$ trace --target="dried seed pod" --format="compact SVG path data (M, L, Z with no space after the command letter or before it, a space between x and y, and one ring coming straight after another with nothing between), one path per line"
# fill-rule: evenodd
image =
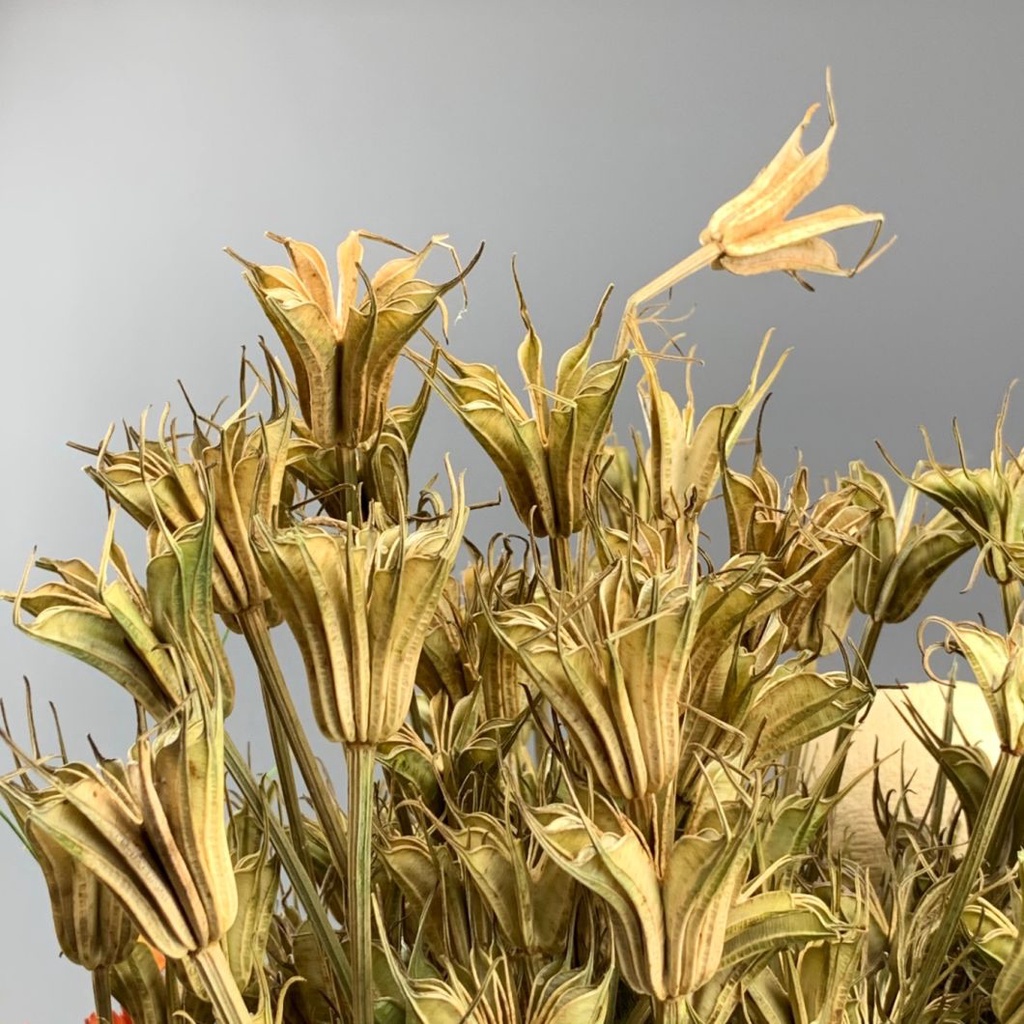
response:
M262 974L273 914L279 891L280 875L278 862L271 852L266 832L255 833L249 810L241 810L232 818L229 836L239 911L223 940L229 967L238 987L243 993L255 985L254 972Z
M934 454L928 436L924 434L928 458L923 470L920 465L911 478L900 474L905 482L934 500L960 524L979 550L979 562L993 579L1002 586L1013 586L1019 594L1019 582L1024 570L1024 452L1004 458L1003 427L1008 410L1009 396L1008 390L996 421L990 464L987 468L968 469L961 436L954 422L954 436L960 455L960 466L940 465Z
M161 531L148 563L146 589L135 579L124 553L113 541L114 515L110 520L98 571L81 560L39 560L36 564L61 578L27 592L27 573L18 592L0 594L14 603L15 624L27 634L90 664L120 684L152 715L160 719L180 703L190 687L201 687L210 699L215 684L229 713L234 700L234 681L214 617L212 597L212 516L172 533ZM23 622L23 611L35 616L32 623Z
M759 380L763 359L772 334L769 330L762 341L747 388L734 403L711 407L695 427L696 410L691 380L692 362L686 369L687 404L682 410L661 383L655 357L645 349L640 351L644 372L640 393L650 439L647 473L650 488L652 512L657 518L675 520L686 514L696 516L710 499L726 459L740 437L744 427L780 371L789 353L785 351L763 381Z
M267 600L267 592L251 549L251 531L254 515L275 523L282 505L287 505L292 485L285 470L293 455L293 422L287 384L280 366L268 355L269 380L264 381L273 405L268 420L252 427L247 409L257 395L255 391L243 401L240 408L220 426L195 416L189 458L181 452L174 422L169 421L169 408L161 416L156 439L147 438L145 416L139 430L128 431L129 448L122 452L111 452L106 441L98 450L96 466L86 470L112 500L149 531L150 547L159 547L162 534L176 532L205 520L209 504L213 509L213 555L212 585L216 609L232 627L234 616L254 606L264 606L272 623L280 619ZM214 430L220 435L214 440L210 435Z
M126 765L106 759L97 767L72 762L55 770L38 761L32 767L49 785L17 794L28 803L24 817L25 832L33 844L60 849L76 861L81 870L91 872L116 895L148 943L168 957L178 959L210 948L228 931L237 911L237 894L224 824L223 714L218 692L210 702L198 689L150 735L140 735L134 749L136 759ZM9 779L2 784L9 795L12 787Z
M482 246L464 270L439 285L420 280L416 275L429 254L443 243L445 236L435 236L418 253L388 241L411 255L389 261L370 280L362 268L364 238L388 242L368 233L353 230L338 247L338 294L336 299L327 265L319 251L309 244L267 233L268 237L284 246L294 269L254 264L227 250L246 267L245 278L284 344L296 381L301 411L314 441L324 449L340 444L351 449L372 447L383 426L391 382L400 353L436 308L443 309L442 296L462 281L478 260ZM358 297L360 278L367 290L363 298Z
M463 483L448 469L453 505L447 514L442 511L439 496L433 496L437 520L406 535L404 525L381 528L332 522L329 528L317 520L276 531L259 521L256 553L272 596L281 609L297 641L305 663L317 725L329 739L352 744L375 744L393 737L407 716L422 647L455 560L467 517Z
M594 981L593 963L589 961L583 968L573 970L553 960L539 970L533 980L525 1021L529 1024L600 1024L607 1020L612 993L613 969L608 969L599 981Z
M1002 750L1018 756L1024 754L1024 624L1018 619L1006 635L972 622L955 622L936 616L925 618L919 627L918 640L922 650L925 670L933 681L945 682L949 675L939 676L932 668L933 655L939 650L963 657L967 662L988 706ZM946 633L943 641L925 645L924 634L931 623L940 626Z
M555 862L543 852L530 851L531 842L513 834L509 823L484 812L463 815L458 830L438 825L497 921L503 944L531 952L550 955L563 951L576 895L575 885L565 883L564 874Z
M819 104L812 104L799 124L770 163L760 171L749 187L715 211L699 237L700 244L717 246L720 254L714 265L741 276L782 270L800 281L802 271L849 277L871 264L889 245L871 254L885 220L881 213L867 213L852 205L840 205L787 220L787 215L824 181L829 169L829 154L837 129L830 71L825 74L829 127L822 143L808 155L803 151L802 136ZM874 224L874 232L867 249L853 268L841 267L834 249L820 237L840 229L863 224Z
M561 355L553 389L546 388L542 364L542 349L516 277L521 315L527 334L519 349L519 363L528 389L531 412L527 412L513 391L491 366L460 361L442 351L442 356L455 375L437 374L444 398L488 454L502 475L518 517L537 536L569 537L583 528L584 501L611 418L613 405L621 385L628 356L589 364L590 351L611 289L606 290L591 324L581 341Z
M50 898L55 931L61 950L68 959L90 970L115 965L130 955L138 942L139 931L114 892L74 855L44 832L27 827L29 818L43 796L24 778L9 778L0 781L0 790L23 834L26 844L42 870ZM54 774L70 785L78 778L78 770L73 764L55 768Z
M577 750L585 757L605 791L633 800L659 791L678 769L680 700L690 667L688 660L697 618L692 604L651 582L637 599L630 591L627 569L620 562L607 576L599 592L597 617L565 618L538 602L494 613L494 630L520 662L569 730Z
M851 484L858 488L854 500L859 505L880 512L866 526L854 558L854 598L858 609L879 622L893 623L903 621L916 611L939 576L973 545L971 534L944 508L926 523L913 522L920 491L912 481L919 479L926 464L919 462L897 512L888 482L858 461L850 464L849 476L840 482L841 486Z
M522 808L524 817L539 842L565 872L599 896L608 911L615 940L615 957L625 979L635 991L648 994L661 1003L680 999L710 979L718 969L723 953L729 916L747 872L753 837L749 818L740 828L724 832L709 828L696 835L686 835L671 844L663 875L630 821L613 809L618 825L605 831L575 808L560 804L534 809Z

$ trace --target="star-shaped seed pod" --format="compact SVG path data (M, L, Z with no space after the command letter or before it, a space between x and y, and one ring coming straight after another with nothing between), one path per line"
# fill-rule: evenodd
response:
M31 767L45 785L19 791L25 832L33 843L64 852L115 894L148 943L167 957L179 959L216 945L236 918L237 892L225 827L223 717L219 692L210 700L197 688L151 732L141 732L127 763L105 758L96 766L72 762L54 769L39 759ZM6 796L12 794L11 776L2 781Z
M713 264L740 276L776 271L786 272L805 285L799 274L809 272L850 277L874 261L887 246L872 253L885 220L883 214L865 212L849 203L789 219L788 215L823 182L829 170L829 155L837 129L830 70L825 73L829 127L821 144L809 154L804 152L801 139L820 103L811 104L804 117L771 162L759 172L749 187L715 211L698 238L702 246L716 246L719 254ZM821 237L837 230L864 224L874 224L874 233L863 255L852 268L840 266L835 249Z
M537 602L494 612L492 619L494 631L519 660L539 690L565 724L577 751L584 757L604 791L634 801L661 791L679 769L680 702L690 669L689 661L700 604L686 600L684 594L661 587L663 580L651 580L636 594L631 584L629 567L621 562L612 568L601 583L593 608L580 609L578 616L565 616Z
M215 620L212 600L213 526L211 515L174 533L159 531L159 547L148 560L145 588L134 576L124 552L114 541L115 514L111 516L98 570L79 559L65 560L40 559L36 564L60 578L27 590L28 569L17 593L1 592L0 596L13 603L15 625L30 636L88 663L118 683L149 713L160 719L180 704L189 688L200 687L210 700L215 682L228 714L235 698L233 677ZM26 623L24 613L34 617Z
M968 466L961 436L955 422L953 430L960 460L958 465L943 465L935 456L928 435L924 434L927 456L926 464L910 477L900 474L904 482L934 500L966 530L979 550L979 564L1001 587L1019 590L1019 581L1024 575L1024 451L1007 453L1003 439L1003 429L1009 402L1008 390L995 424L993 446L988 467L974 469ZM889 460L898 474L899 469Z
M581 341L567 350L559 361L552 390L547 387L542 364L542 343L533 325L513 264L513 273L526 335L518 350L519 363L529 394L530 412L492 366L461 361L442 351L445 362L454 370L454 375L437 373L437 381L446 400L494 462L504 480L517 516L535 535L567 538L582 529L587 488L611 419L612 408L623 378L628 357L589 363L590 353L611 288L604 293L594 318Z
M293 268L258 265L229 252L245 266L245 278L283 342L295 378L301 411L314 441L322 447L370 448L383 427L392 377L401 351L438 307L446 318L442 297L465 278L481 254L482 246L467 266L450 279L435 285L416 276L431 251L444 246L445 235L435 236L418 252L364 231L352 231L337 249L338 283L336 296L326 261L319 251L308 243L268 233L268 237L284 246ZM410 254L384 264L371 279L363 269L363 239L383 242ZM359 295L360 279L366 289L362 299Z
M381 527L371 522L361 527L332 520L312 519L278 531L259 521L255 552L269 587L297 641L305 663L317 724L327 738L349 744L377 744L393 737L408 714L421 649L455 561L467 517L463 484L448 467L453 506L445 513L438 495L432 495L437 518L408 534L404 525Z
M269 522L276 522L281 506L289 504L292 482L285 470L294 456L293 419L288 393L289 385L279 364L267 354L268 375L242 401L237 411L219 424L193 413L194 428L188 448L183 450L176 424L165 407L154 439L147 436L145 415L139 429L127 430L128 446L124 451L111 451L109 435L95 452L98 460L85 472L103 488L108 497L147 530L151 549L160 542L162 528L175 532L203 520L209 506L213 512L213 591L216 608L230 627L237 628L236 617L252 608L263 608L272 624L280 620L277 611L267 602L268 594L251 549L252 520L257 514ZM269 417L257 420L249 411L262 387L272 400ZM249 363L243 362L243 388Z
M854 595L857 608L877 622L893 623L905 621L920 605L940 575L973 546L972 534L944 507L927 522L914 519L920 490L912 484L908 484L898 510L886 479L857 461L850 464L849 475L839 485L852 484L857 488L853 499L862 507L880 510L881 514L868 523L854 557L855 586ZM920 462L910 480L920 478L927 464Z

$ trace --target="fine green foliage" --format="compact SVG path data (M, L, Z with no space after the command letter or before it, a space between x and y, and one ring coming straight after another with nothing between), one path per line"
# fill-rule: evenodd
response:
M650 303L697 269L852 276L875 260L883 216L845 205L791 219L790 212L824 180L837 120L829 80L827 136L810 155L800 143L813 106L773 160L699 234L700 249L630 296L608 357L597 357L610 288L575 343L550 362L518 281L523 394L491 366L464 360L447 348L448 301L472 270L439 235L417 250L355 231L337 247L337 281L312 245L280 236L290 268L240 262L284 349L243 363L239 409L220 423L192 411L192 430L181 433L169 414L97 446L89 472L113 509L97 563L41 558L9 599L18 629L97 668L135 701L139 736L125 759L76 762L44 755L29 701L26 744L2 714L16 768L0 780L12 825L44 873L62 952L92 973L98 1018L110 1020L115 998L136 1024L249 1024L605 1024L1024 1021L1024 829L1023 476L1020 458L1004 457L1001 415L989 467L941 466L932 454L907 475L899 505L885 476L859 460L816 497L801 466L786 492L763 462L760 413L788 352L767 363L769 333L741 395L698 416L687 353L644 337L667 325ZM876 834L881 863L851 858L837 821L866 791L843 767L875 694L870 668L881 628L910 619L946 568L974 548L977 569L1002 592L1007 631L933 617L920 624L924 671L940 686L939 652L961 658L983 695L999 759L964 745L951 712L940 731L911 705L905 718L939 768L925 813L911 810L912 777L886 791L879 775L858 820ZM466 481L446 462L435 467L446 486L411 489L409 463L428 399L436 392L502 475L517 521L507 534L474 542ZM276 769L254 775L230 730L237 672L225 653L225 630L239 634L256 667ZM340 749L337 762L319 763L294 703L303 679L286 676L275 646L286 630L297 643L317 729ZM615 400L634 369L647 429L623 447L612 432ZM875 229L861 262L844 269L822 234L861 224ZM729 552L716 566L702 547L707 508L722 499ZM424 376L412 405L391 405L391 381L403 353ZM129 518L146 532L147 564L137 576L116 537ZM363 264L370 241L402 251L371 275ZM753 465L739 468L735 447L756 422ZM426 267L449 254L456 268L435 282ZM331 782L345 759L347 800ZM919 501L940 506L918 519Z

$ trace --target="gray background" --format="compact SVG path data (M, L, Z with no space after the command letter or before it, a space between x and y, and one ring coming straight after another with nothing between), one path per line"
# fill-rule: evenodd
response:
M15 587L31 547L52 556L97 558L105 519L102 500L64 440L98 441L110 422L171 400L183 409L174 381L182 377L200 409L235 394L240 347L268 329L223 244L265 263L280 259L264 229L315 242L328 254L349 229L361 226L415 244L446 230L464 255L486 238L486 258L471 277L471 309L451 334L455 353L513 372L520 331L508 263L513 252L549 358L580 336L606 283L617 284L600 344L607 350L626 295L691 250L711 211L747 184L814 100L824 100L824 65L832 64L840 125L830 178L806 208L847 201L885 212L900 240L884 260L853 282L820 278L812 296L781 275L744 280L705 271L678 290L675 311L698 304L685 329L708 363L695 377L700 408L740 393L764 329L777 327L775 349L797 347L775 389L766 424L768 466L786 476L800 447L816 481L862 456L878 467L877 437L907 470L922 451L917 425L928 427L943 458L953 458L949 421L958 416L974 463L987 463L993 418L1008 381L1020 372L1020 108L1024 70L1018 48L1024 23L1018 5L888 4L382 4L27 2L0 5L0 284L4 373L0 585ZM6 829L0 829L0 1022L80 1020L90 1009L88 977L58 958L42 878ZM121 754L131 738L128 700L105 680L6 628L0 629L0 689L21 729L21 674L30 674L40 706L54 698L76 753L88 732L111 754ZM416 459L415 484L437 471L444 449L470 471L472 501L492 497L498 481L448 412L436 405ZM970 565L965 559L927 609L963 617L999 608L984 584L960 598ZM885 633L874 668L879 681L921 676L912 630ZM232 724L237 737L254 736L257 762L267 765L252 681L241 667L243 699ZM513 520L507 510L477 517L470 530L477 540ZM1011 412L1007 441L1021 447L1020 401ZM619 427L636 416L633 372ZM838 239L844 255L855 256L858 239ZM408 395L415 378L406 368L398 392Z

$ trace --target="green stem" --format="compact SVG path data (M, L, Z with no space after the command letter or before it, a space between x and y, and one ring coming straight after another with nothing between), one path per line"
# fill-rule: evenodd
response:
M328 851L339 877L345 878L347 870L347 843L344 824L336 801L324 777L300 719L274 649L268 624L262 609L252 609L240 618L242 630L257 665L265 698L268 702L267 715L272 716L294 755L315 811L323 829Z
M1016 772L1017 757L1004 750L1000 755L990 781L963 859L956 870L944 904L943 914L939 924L929 937L920 965L912 982L906 1012L901 1014L901 1019L915 1021L923 1019L924 1012L958 928L964 907L981 870L992 838L1007 807ZM1008 810L1013 813L1012 805Z
M112 1024L112 1002L108 968L104 966L99 966L92 971L92 980L95 1010L100 1024Z
M251 770L231 738L225 736L225 756L228 768L244 799L267 826L272 844L295 891L297 898L307 913L311 928L318 941L321 953L326 957L333 974L336 1003L340 1006L349 1005L352 986L351 969L337 934L331 924L316 886L299 857L287 831L270 809L263 793Z
M549 536L549 548L555 587L560 590L566 589L569 581L571 565L571 555L569 539L565 536Z
M1007 631L1011 631L1021 604L1021 584L1017 579L1012 579L1007 582L1000 584L1000 589Z
M253 607L237 617L259 672L265 715L273 749L274 763L277 768L283 803L291 834L298 853L307 872L311 872L311 864L305 836L288 735L280 716L276 712L276 708L272 693L272 683L266 662L269 648L270 660L277 664L263 609Z
M865 624L858 648L858 664L857 669L858 677L867 682L868 673L882 629L885 623L880 619L869 618Z
M340 495L342 514L340 519L351 522L353 526L360 526L362 519L360 504L360 481L358 451L339 443L336 447L338 466L342 484Z
M231 972L227 959L218 941L190 956L202 979L212 1003L217 1013L218 1024L251 1024L251 1016Z
M372 885L371 872L373 809L373 778L376 748L371 744L347 744L349 795L349 859L348 922L355 984L353 991L353 1024L373 1024L372 925Z

